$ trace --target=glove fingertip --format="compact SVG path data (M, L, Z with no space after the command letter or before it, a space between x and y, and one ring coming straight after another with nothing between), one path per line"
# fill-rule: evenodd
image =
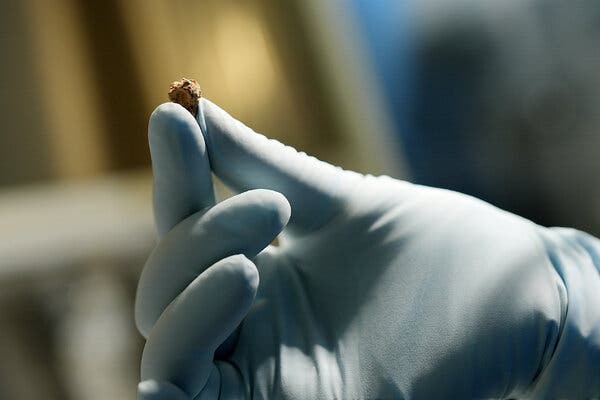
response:
M193 124L194 119L187 110L177 103L172 103L168 102L157 106L149 118L148 134L151 139L174 131L177 134L186 134L189 129Z

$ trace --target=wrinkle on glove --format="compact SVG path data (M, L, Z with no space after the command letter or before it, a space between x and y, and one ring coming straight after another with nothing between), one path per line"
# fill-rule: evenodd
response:
M563 300L563 319L561 326L560 338L553 349L551 358L542 372L530 394L531 398L600 398L600 241L585 233L574 229L562 228L542 229L541 234L550 259L564 284L564 289L561 293Z

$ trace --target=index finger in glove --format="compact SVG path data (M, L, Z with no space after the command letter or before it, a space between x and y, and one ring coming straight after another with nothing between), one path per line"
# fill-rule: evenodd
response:
M139 280L135 308L135 318L138 329L146 337L165 308L183 289L203 271L216 261L234 254L241 254L251 258L267 247L286 225L290 215L289 203L281 194L267 190L252 190L224 200L205 212L200 212L191 216L169 231L154 250L146 263Z

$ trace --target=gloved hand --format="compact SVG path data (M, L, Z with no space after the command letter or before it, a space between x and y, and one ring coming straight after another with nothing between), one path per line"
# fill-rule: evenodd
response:
M142 357L139 399L398 399L540 397L550 396L576 398L599 393L600 349L600 281L597 268L600 248L597 240L574 230L550 230L471 197L454 192L420 186L386 177L366 176L334 167L253 132L208 100L202 99L196 121L183 107L169 102L158 107L150 118L149 136L153 167L155 216L160 238L143 271L136 298L136 324L147 340ZM216 204L210 170L239 194ZM280 246L270 244L279 234Z

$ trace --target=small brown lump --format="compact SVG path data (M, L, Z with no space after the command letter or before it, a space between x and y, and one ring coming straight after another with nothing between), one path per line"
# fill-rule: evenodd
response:
M193 79L182 78L181 81L175 81L171 83L168 93L169 100L180 104L190 112L195 118L198 110L198 101L200 98L202 93L199 85L197 81Z

